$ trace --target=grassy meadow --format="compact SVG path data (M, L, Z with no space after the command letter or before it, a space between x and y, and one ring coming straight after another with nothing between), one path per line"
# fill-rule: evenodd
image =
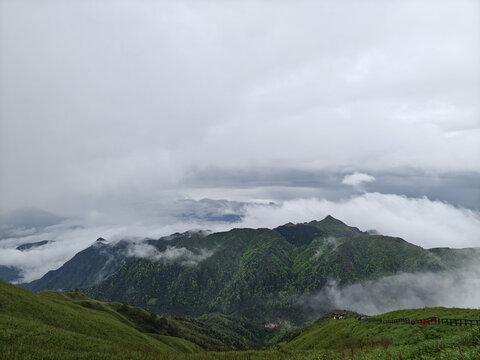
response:
M80 293L46 292L35 294L11 284L0 282L0 359L113 359L206 360L214 359L236 360L272 359L276 360L399 359L480 359L480 327L459 327L437 324L422 325L394 324L384 324L376 322L359 321L353 316L343 320L335 320L327 315L306 328L292 340L282 342L267 350L229 351L235 342L228 336L213 330L201 322L185 319L169 319L151 314L141 309L118 303L105 303L93 300ZM381 315L386 320L406 317L413 319L431 317L480 319L480 310L439 308L422 309L397 311Z

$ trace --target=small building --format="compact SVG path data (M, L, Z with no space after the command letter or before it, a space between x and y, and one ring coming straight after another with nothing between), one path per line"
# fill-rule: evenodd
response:
M347 313L346 311L342 310L335 310L331 313L333 313L333 318L336 319L344 319L346 317Z

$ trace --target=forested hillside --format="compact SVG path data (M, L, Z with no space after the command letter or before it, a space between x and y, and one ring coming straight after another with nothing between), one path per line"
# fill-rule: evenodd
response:
M348 226L328 215L324 220L301 224L289 224L273 229L239 229L207 235L200 233L176 234L167 238L147 241L151 255L131 259L116 272L98 285L83 289L89 296L106 301L123 301L161 314L198 316L206 313L217 312L237 316L244 316L265 321L284 319L299 323L310 319L311 315L298 301L301 296L318 291L332 278L339 282L340 286L399 272L439 271L461 265L467 260L475 257L478 253L449 249L439 249L427 250L398 238L380 235L373 235Z

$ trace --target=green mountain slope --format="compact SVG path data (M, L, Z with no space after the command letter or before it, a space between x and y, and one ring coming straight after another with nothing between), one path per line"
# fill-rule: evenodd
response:
M365 321L358 321L356 314L350 314L345 320L335 320L330 312L307 328L291 341L281 346L282 350L286 352L312 351L318 353L333 351L329 358L335 359L344 356L362 359L388 358L395 359L473 359L478 358L480 347L480 326L450 326L442 324L393 324ZM480 310L447 308L430 308L396 311L373 317L388 320L403 318L408 318L414 320L434 317L449 318L480 319Z
M21 285L31 291L52 290L72 290L78 287L93 285L98 283L119 269L128 260L126 252L128 243L125 241L121 241L112 245L106 243L104 239L99 238L93 245L78 253L71 259L58 269L50 271L41 278L30 283Z
M458 267L474 258L480 259L479 253L470 249L457 250L444 248L427 250L398 238L367 233L348 225L328 215L324 220L300 224L287 224L274 229L234 229L230 231L210 234L202 232L177 233L157 240L149 239L134 243L123 241L112 243L100 241L76 255L59 269L49 272L42 278L24 286L35 291L48 289L67 290L85 286L91 286L83 289L88 295L99 300L125 302L163 315L196 317L205 314L218 313L238 317L245 317L261 322L292 321L297 324L313 318L308 308L300 305L302 296L319 292L332 278L341 286L402 272L438 271ZM330 310L325 303L324 311Z
M99 284L83 290L90 296L105 301L123 301L161 314L198 316L209 313L216 312L237 316L244 316L266 322L282 319L299 323L310 319L311 314L298 304L300 295L317 292L331 279L335 279L342 285L400 272L438 271L458 266L478 253L447 249L427 250L398 238L365 233L329 216L323 220L302 224L288 224L275 229L236 229L226 232L210 234L177 234L167 239L149 240L149 244L157 249L158 254L182 253L180 257L141 258L130 261L114 274ZM209 256L201 257L208 252Z
M180 338L169 337L157 338L148 333L142 333L130 322L128 318L108 307L104 307L100 303L90 308L83 303L87 298L82 296L74 300L66 296L47 294L34 294L12 285L0 282L0 321L1 325L0 352L4 358L86 358L90 356L100 356L105 352L119 358L125 358L129 356L140 358L143 353L147 355L161 352L198 351L199 346Z
M180 261L153 261L146 259L134 259L116 273L97 286L86 290L88 294L106 300L124 301L139 306L145 306L150 310L171 315L186 314L196 316L209 312L219 311L228 314L252 316L251 311L264 311L272 306L264 301L268 296L283 289L293 278L289 271L292 261L289 253L291 245L279 234L274 231L266 229L237 229L224 233L218 233L199 239L192 240L183 238L178 238L169 242L169 247L186 248L195 253L200 248L216 247L213 255L196 264L191 264Z
M78 292L61 293L50 291L35 294L16 286L0 281L0 357L7 359L37 359L41 358L58 359L76 359L85 358L130 359L157 358L160 353L190 353L208 350L227 350L251 347L252 343L247 339L255 337L241 323L237 327L239 332L243 332L242 336L227 333L215 329L221 321L229 321L224 318L218 319L205 318L210 324L182 318L172 319L149 313L142 309L119 303L106 303L93 300Z
M289 342L285 341L274 349L259 351L212 352L203 350L226 350L235 348L226 344L242 333L246 349L250 346L252 338L259 335L249 329L251 325L248 321L230 318L217 314L202 317L202 322L185 319L172 319L150 314L141 309L118 303L106 303L93 300L78 292L68 292L62 293L50 291L35 294L16 286L0 282L0 359L108 359L219 360L271 359L276 360L329 360L352 359L362 360L391 359L478 359L480 347L480 328L476 326L460 327L437 324L424 325L390 324L357 320L356 316L341 320L333 320L329 314L307 327ZM412 310L403 310L381 315L386 320L406 317L417 319L435 316L454 318L480 318L480 310L435 308ZM292 338L292 334L285 333L284 339Z

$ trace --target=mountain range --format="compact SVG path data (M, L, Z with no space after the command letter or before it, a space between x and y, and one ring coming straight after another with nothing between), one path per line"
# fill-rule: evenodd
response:
M112 243L100 238L93 245L79 253L57 270L51 271L40 279L22 286L34 291L47 290L69 290L80 288L83 293L98 300L124 302L161 315L198 317L207 314L217 313L269 322L283 320L299 323L312 319L312 313L301 300L307 295L317 292L333 278L341 286L400 272L415 273L429 271L440 271L459 267L467 261L478 258L478 252L467 249L424 249L399 238L363 232L328 215L324 220L298 224L289 223L274 229L235 229L219 233L196 232L177 233L160 239L124 240ZM324 311L330 310L326 303Z

